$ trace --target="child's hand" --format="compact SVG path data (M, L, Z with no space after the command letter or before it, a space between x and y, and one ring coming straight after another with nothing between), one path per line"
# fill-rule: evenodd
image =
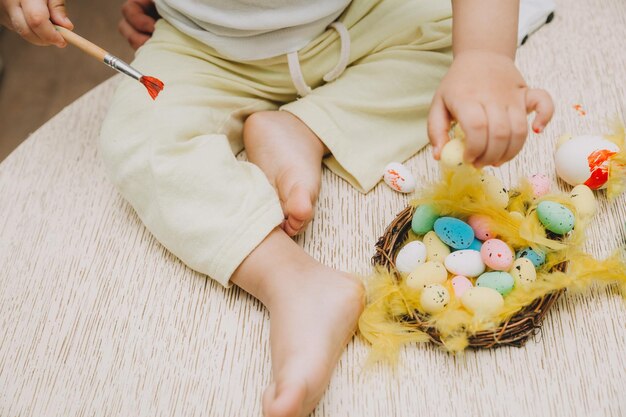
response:
M154 0L127 0L122 7L122 13L123 17L119 24L118 28L120 32L127 40L133 49L137 49L145 43L151 36L154 31L156 21L159 17L154 4Z
M66 42L64 39L54 28L53 23L71 30L73 29L73 25L67 16L65 6L65 0L0 0L0 23L7 28L16 32L25 39L33 44L42 46L53 45L60 47L66 47Z
M487 51L469 50L456 56L449 71L442 81L433 99L428 122L428 132L435 158L439 159L442 148L449 139L448 134L451 121L458 121L466 136L465 160L479 167L490 165L498 166L512 159L522 148L528 134L527 113L537 111L532 125L535 132L540 133L549 122L553 114L554 108L551 97L546 91L528 88L512 59L507 56Z

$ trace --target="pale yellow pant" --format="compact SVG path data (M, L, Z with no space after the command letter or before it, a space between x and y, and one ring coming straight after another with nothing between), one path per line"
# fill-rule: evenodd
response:
M304 78L314 91L302 99L297 99L285 56L245 63L229 61L212 49L184 35L164 21L160 21L151 40L138 51L134 66L163 80L166 87L156 101L152 101L138 82L124 80L116 93L102 130L100 150L112 180L148 228L160 242L189 266L227 285L233 272L245 258L284 218L277 195L258 166L236 160L235 155L243 149L242 128L246 117L255 112L280 109L295 114L316 133L333 154L325 160L327 166L363 192L370 190L381 178L384 166L389 162L406 160L427 143L426 126L427 113L433 93L451 61L451 10L449 0L355 0L340 19L348 29L351 40L350 64L340 78L326 85L321 78L335 66L339 55L339 35L331 28L298 52Z

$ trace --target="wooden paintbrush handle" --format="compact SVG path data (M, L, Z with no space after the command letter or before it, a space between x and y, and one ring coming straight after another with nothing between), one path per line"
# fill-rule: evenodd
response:
M65 28L55 25L56 30L60 33L67 42L77 47L85 52L90 55L103 62L108 52L91 42L71 31Z

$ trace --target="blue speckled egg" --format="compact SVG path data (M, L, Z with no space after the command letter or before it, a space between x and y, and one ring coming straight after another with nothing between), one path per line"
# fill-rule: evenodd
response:
M524 248L517 252L516 258L528 258L533 264L537 268L541 266L545 263L545 254L539 250L536 251L528 247Z
M447 245L455 249L466 249L474 242L475 238L473 229L465 222L452 217L441 217L434 222L434 230L438 237Z
M568 208L561 204L549 201L543 201L537 205L537 214L540 221L547 230L559 235L563 235L570 232L574 227L575 220L573 212Z
M506 295L511 292L514 286L514 279L509 273L501 271L497 271L493 272L488 272L484 273L477 279L476 284L477 287L484 287L491 288L497 291L502 295Z

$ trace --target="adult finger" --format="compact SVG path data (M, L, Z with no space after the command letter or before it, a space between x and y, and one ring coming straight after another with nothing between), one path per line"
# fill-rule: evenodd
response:
M142 5L135 1L127 1L122 7L122 14L132 28L139 32L150 33L154 33L155 20L151 16L147 15L146 11Z
M48 7L50 15L51 20L56 24L64 27L70 30L75 29L73 24L67 15L67 13L64 0L48 0Z
M484 153L487 145L488 130L487 117L483 106L477 102L452 102L447 106L452 116L460 125L465 134L466 140L466 147L464 160L470 163L474 163L476 159Z
M511 106L508 110L509 117L511 128L511 138L507 150L502 158L502 163L509 161L515 157L522 149L528 134L528 124L524 107L517 107Z
M124 38L126 38L132 48L136 50L146 42L150 37L147 35L137 31L123 18L118 25L118 29Z
M475 165L479 167L489 165L495 165L500 163L507 150L511 136L511 130L510 121L507 108L499 105L491 105L486 108L488 130L489 134L486 148L484 154L475 160Z
M43 44L53 44L59 47L66 47L66 42L62 36L56 31L50 19L50 15L47 4L43 3L39 0L22 0L21 5L26 22L33 33L40 39Z
M528 89L526 93L526 110L528 114L534 110L536 114L532 125L533 130L536 134L542 132L543 130L551 120L554 113L554 105L551 97L547 91L540 89Z
M428 119L428 134L430 142L433 147L433 155L436 160L440 159L442 149L449 139L448 133L450 128L451 120L450 114L445 106L443 99L439 94L435 94L430 109Z

